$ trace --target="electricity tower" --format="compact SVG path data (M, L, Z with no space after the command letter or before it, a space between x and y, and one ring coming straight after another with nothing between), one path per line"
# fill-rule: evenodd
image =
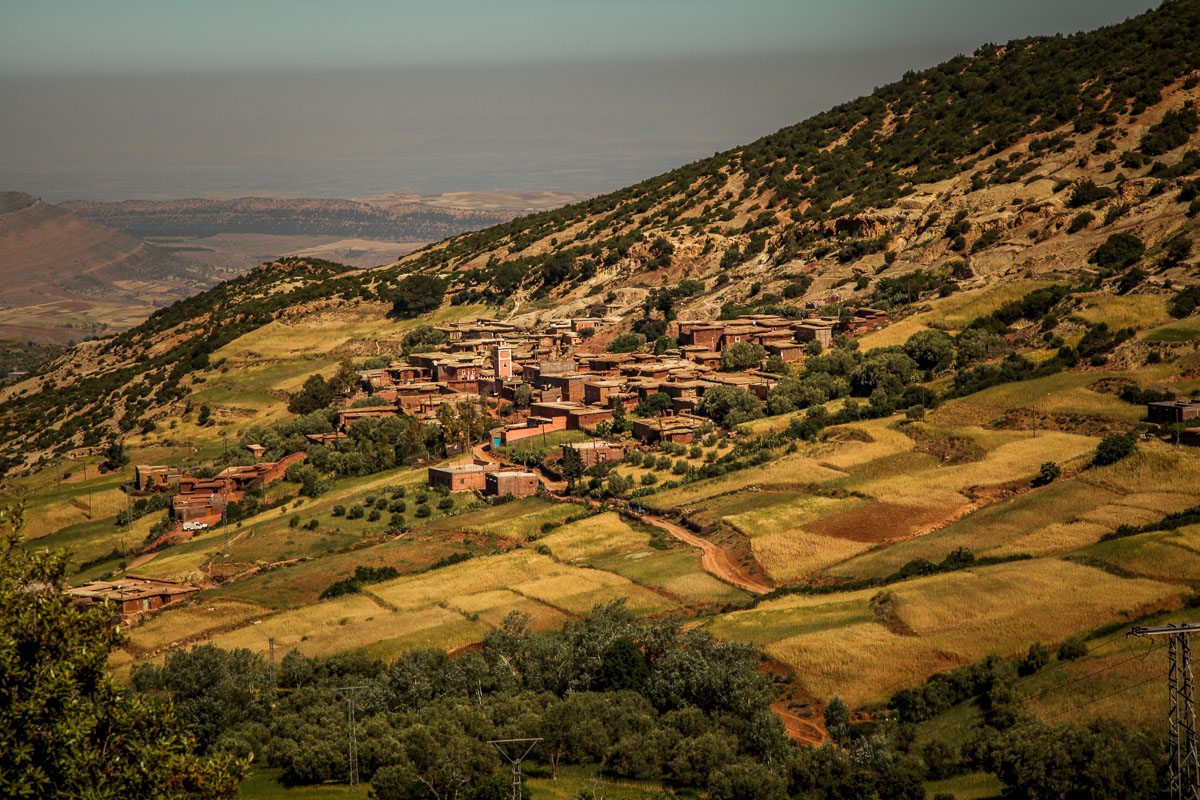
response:
M353 692L367 689L367 686L350 686L348 687L340 687L334 690L344 696L348 704L349 749L348 753L349 771L349 783L351 791L358 791L360 787L359 776L354 697Z
M1186 624L1143 627L1137 625L1131 629L1130 635L1146 637L1168 637L1168 663L1167 682L1168 686L1169 796L1178 800L1200 800L1200 754L1198 748L1193 676L1190 649L1190 633L1200 632L1200 624Z
M542 738L534 738L495 740L489 741L511 765L512 773L512 791L511 800L522 800L521 762L525 759L536 745ZM524 751L520 750L524 745Z

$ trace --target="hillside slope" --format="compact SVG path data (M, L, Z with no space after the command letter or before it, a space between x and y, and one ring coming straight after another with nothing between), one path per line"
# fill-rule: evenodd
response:
M0 337L62 341L113 327L127 327L145 317L153 308L192 294L213 282L205 269L121 232L82 218L20 192L0 192L0 307Z
M1074 272L1111 232L1141 230L1150 249L1195 226L1190 217L1198 157L1186 146L1195 140L1200 45L1190 33L1200 27L1200 3L1182 0L1119 25L1070 37L1034 38L985 47L894 83L736 150L721 153L621 191L451 240L401 261L399 269L444 273L459 302L482 300L570 315L603 291L627 285L641 290L691 277L705 280L704 289L677 300L684 318L714 314L725 304L777 305L784 287L798 278L813 279L808 295L825 296L833 286L850 280L854 296L869 300L879 281L921 268L977 283L1033 272ZM1157 282L1185 279L1188 271L1163 269Z
M1200 28L1200 0L1179 0L1124 23L1077 36L1019 40L951 60L759 140L614 193L445 240L386 268L330 280L311 275L303 284L304 302L320 302L327 313L384 318L412 272L426 272L451 305L485 304L508 316L567 316L585 309L616 313L652 339L668 333L670 321L754 310L799 317L812 301L837 314L842 306L869 303L900 317L919 309L926 298L1028 278L1086 280L1102 295L1133 291L1168 296L1197 281L1192 256L1200 166L1195 101L1200 95L1200 41L1189 33ZM199 339L224 319L253 328L290 311L285 295L273 293L270 315L235 282L105 344L102 361L89 352L68 355L31 380L5 391L10 400L0 408L9 430L8 453L32 438L30 423L52 407L60 420L91 418L91 437L116 434L125 403L105 372L146 375L136 361L145 351L164 352ZM1119 232L1136 237L1143 250L1132 263L1088 263L1100 245ZM61 423L38 435L44 446L67 447L81 443L79 428ZM107 390L71 385L79 374L93 374ZM142 401L140 414L162 414L163 405ZM63 395L47 396L47 382Z

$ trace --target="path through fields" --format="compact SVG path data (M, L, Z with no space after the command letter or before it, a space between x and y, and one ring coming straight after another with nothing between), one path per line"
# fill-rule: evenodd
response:
M679 540L702 550L701 563L703 569L719 579L753 594L766 594L772 588L762 583L749 574L731 558L727 551L716 544L656 515L644 514L638 517L647 523L660 528Z

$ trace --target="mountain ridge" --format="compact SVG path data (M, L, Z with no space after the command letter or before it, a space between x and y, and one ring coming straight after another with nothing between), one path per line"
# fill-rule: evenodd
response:
M960 56L753 142L609 194L447 239L388 266L358 274L305 278L295 302L317 302L329 313L384 316L401 308L406 285L416 272L432 278L443 306L486 305L502 316L528 320L602 310L623 316L622 328L666 339L674 321L757 311L801 317L812 302L832 312L870 303L898 318L917 310L925 297L1025 278L1075 281L1082 273L1101 294L1134 291L1166 295L1196 284L1190 241L1195 236L1197 205L1196 99L1200 99L1200 44L1185 33L1200 28L1200 1L1178 0L1127 22L1072 37L1042 37L983 47L972 57ZM234 282L178 305L103 345L104 359L83 358L88 373L130 369L135 355L163 337L199 342L224 319L265 325L285 312L290 284L282 279L275 288ZM1120 233L1136 236L1146 256L1138 266L1088 263L1108 240ZM22 415L26 400L14 399L72 370L70 353L37 377L7 391L4 413ZM72 417L97 401L81 396L70 404ZM201 314L188 322L187 308Z

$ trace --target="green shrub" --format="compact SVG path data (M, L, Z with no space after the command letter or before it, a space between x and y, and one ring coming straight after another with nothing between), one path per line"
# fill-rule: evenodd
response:
M1136 235L1125 233L1117 233L1110 236L1093 254L1090 260L1101 267L1115 269L1123 269L1137 262L1145 252L1144 244Z
M1099 466L1106 466L1117 462L1131 454L1135 448L1134 441L1130 436L1118 434L1112 434L1105 437L1097 447L1093 456L1092 464Z

